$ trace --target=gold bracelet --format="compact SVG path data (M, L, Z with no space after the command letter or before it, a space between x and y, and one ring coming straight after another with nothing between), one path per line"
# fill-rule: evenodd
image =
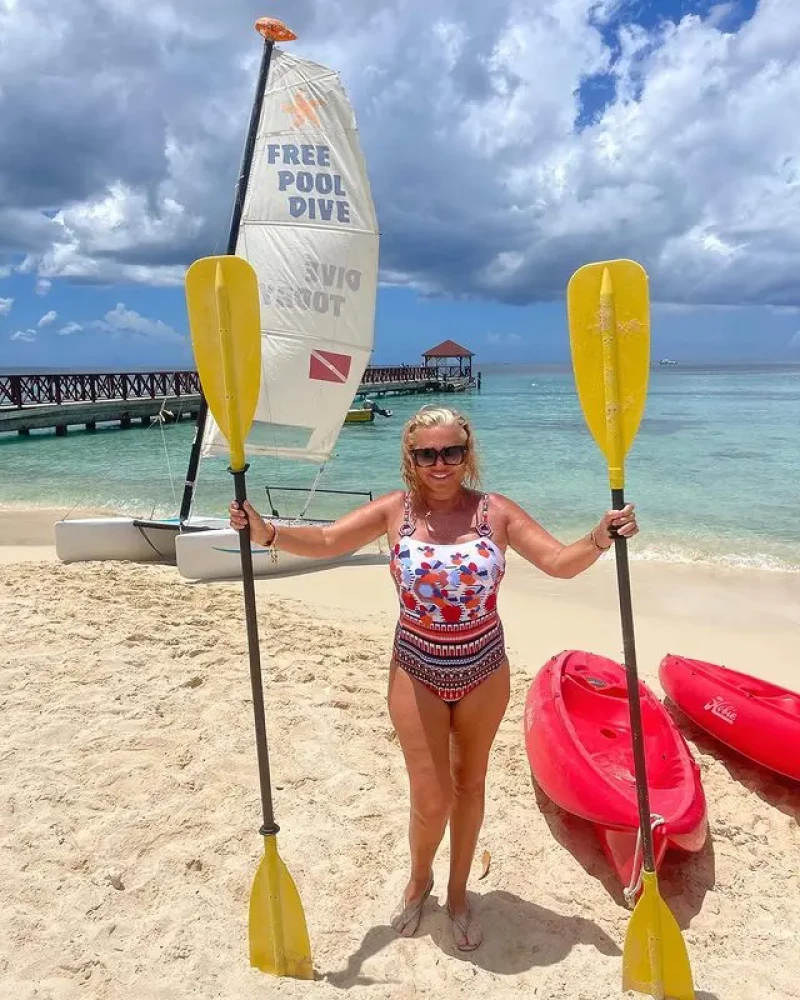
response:
M277 524L273 521L267 521L266 519L262 518L263 523L271 525L273 532L272 537L264 544L264 548L268 549L270 553L270 559L273 564L277 564L279 556L276 548L276 544L278 533L278 529Z
M609 551L613 544L613 540L607 547L600 546L595 538L594 533L594 528L590 533L590 538L597 550L601 552L605 552Z

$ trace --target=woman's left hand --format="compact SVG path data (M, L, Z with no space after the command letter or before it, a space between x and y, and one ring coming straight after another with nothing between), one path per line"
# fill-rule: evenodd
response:
M610 548L614 541L613 529L616 535L629 539L639 532L639 528L636 519L633 504L629 503L621 510L610 510L603 517L593 532L596 544L603 548Z

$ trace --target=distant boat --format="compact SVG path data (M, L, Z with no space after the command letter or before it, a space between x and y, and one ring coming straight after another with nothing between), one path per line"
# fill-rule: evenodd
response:
M374 422L374 412L370 409L353 408L349 410L345 418L345 424L356 423L369 423Z
M345 423L357 423L374 422L376 413L387 418L392 416L392 410L381 407L373 402L368 400L360 407L354 407L349 409L345 418Z
M666 367L677 366L678 362L670 359L664 358L659 361L659 366Z

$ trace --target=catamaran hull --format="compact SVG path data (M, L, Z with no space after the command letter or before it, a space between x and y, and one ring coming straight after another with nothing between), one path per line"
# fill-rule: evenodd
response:
M177 521L148 521L119 517L63 520L55 524L56 555L64 563L99 561L122 561L176 565L181 576L194 581L236 579L242 577L238 535L222 518L191 518L182 532ZM260 546L252 545L254 575L259 577L296 572L306 572L347 562L355 553L326 559L312 559L277 550L273 552Z
M176 541L176 557L178 570L181 576L196 581L235 579L241 578L241 564L238 532L229 528L180 535ZM328 566L340 564L348 561L355 553L324 559L304 557L278 550L273 551L251 544L254 575L261 577L295 572L312 571Z
M112 561L157 562L174 565L176 561L176 539L181 532L178 519L158 520L108 516L110 517L65 519L55 523L55 540L57 557L63 562ZM221 518L195 517L187 521L185 530L193 533L224 527L228 523Z
M175 539L178 533L177 522L174 529L137 527L133 518L109 517L104 518L61 520L55 523L55 541L57 557L64 563L113 560L122 561L175 563Z

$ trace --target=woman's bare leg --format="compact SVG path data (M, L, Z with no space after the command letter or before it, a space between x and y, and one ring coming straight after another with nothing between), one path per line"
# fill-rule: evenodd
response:
M453 798L449 748L451 717L451 707L422 684L411 677L402 668L392 665L389 686L389 712L403 752L409 779L411 811L409 829L411 872L405 896L406 903L411 903L422 896L429 883L436 851L443 837Z
M450 817L450 831L451 853L448 904L451 914L464 917L468 915L466 887L484 815L485 781L491 747L507 707L510 693L509 667L507 662L458 702L452 710L452 737L451 762L454 799Z

